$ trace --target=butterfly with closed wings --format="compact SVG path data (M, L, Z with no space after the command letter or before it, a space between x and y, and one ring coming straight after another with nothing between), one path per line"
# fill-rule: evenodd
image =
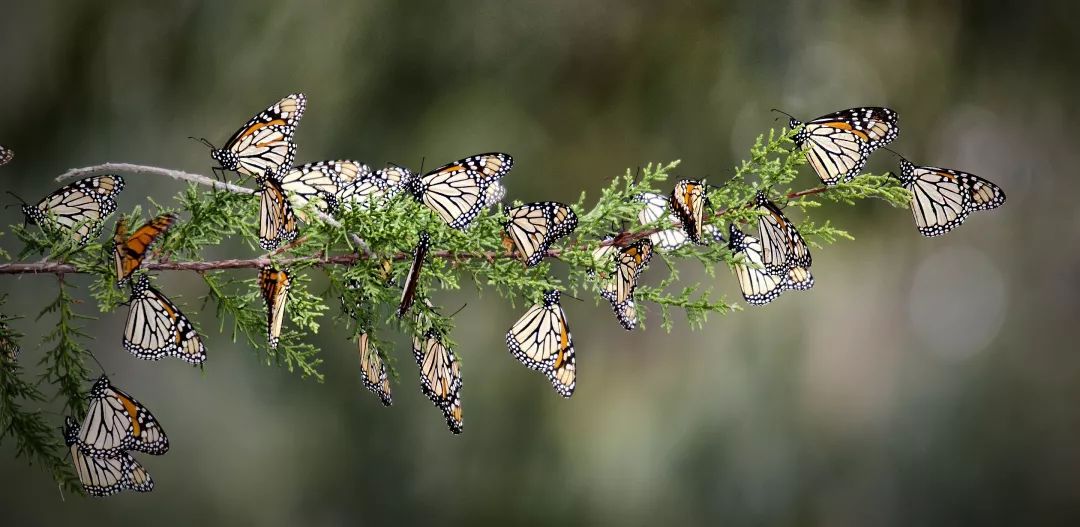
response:
M194 326L178 308L158 290L151 286L147 275L141 275L133 285L130 306L124 330L123 347L138 358L149 360L158 360L162 358L172 356L194 365L201 365L207 358L205 347Z
M174 214L164 214L156 217L149 222L141 226L129 235L126 222L123 218L117 222L113 240L113 252L118 286L124 284L133 273L138 269L152 244L170 228L177 218Z
M81 446L88 455L95 457L110 457L132 450L161 456L169 450L169 441L164 431L149 410L128 394L113 385L106 376L102 375L94 384L90 392L90 403L78 437Z
M881 107L862 107L848 109L825 115L804 123L790 116L789 128L803 127L794 137L795 146L806 149L804 155L823 183L829 186L853 179L864 167L870 154L875 150L893 141L898 135L898 116L893 110Z
M633 296L638 284L638 280L642 272L648 265L653 253L653 244L647 237L625 247L620 248L614 257L615 265L613 281L604 286L601 296L610 302L613 310L621 325L627 330L633 330L637 323L636 305Z
M568 398L572 396L576 385L576 361L573 343L565 313L560 304L560 294L558 290L550 290L545 293L542 302L531 307L510 329L506 335L506 343L511 354L520 362L528 368L542 372L548 377L557 393Z
M1005 194L1000 187L980 177L973 174L952 169L926 166L917 166L905 159L900 158L901 176L895 176L900 180L903 187L911 192L912 196L910 206L917 228L922 235L929 237L937 236L947 233L964 222L970 212L993 209L1003 205L1006 199Z
M154 489L154 484L148 472L127 452L121 451L114 456L106 457L94 457L85 453L79 438L81 434L80 428L76 420L69 416L65 418L64 438L81 484L85 492L90 496L101 497L112 495L126 489L141 492L148 492Z
M279 269L272 266L265 266L260 269L258 280L258 285L267 310L267 324L268 344L271 349L276 349L279 343L289 291L293 277L289 269Z
M734 265L735 270L744 299L751 305L762 305L767 304L775 299L786 290L806 290L812 288L814 281L808 269L804 267L789 267L778 273L771 273L765 269L762 244L759 240L742 232L735 225L731 223L728 236L729 249L739 258Z
M124 187L123 177L112 175L104 175L91 177L76 181L55 191L34 205L23 204L22 210L26 217L27 222L38 225L47 230L69 233L76 245L81 247L100 234L104 219L116 209L116 197Z
M472 156L443 166L408 181L407 188L416 200L426 205L452 228L464 231L484 208L489 206L492 197L489 193L490 187L495 184L510 171L513 165L513 157L503 153L486 153Z
M810 268L812 260L807 244L795 226L771 200L769 200L765 191L760 190L756 193L754 202L758 213L758 240L762 248L762 264L765 271L772 274L782 274L794 267Z
M551 201L530 203L508 210L504 230L524 259L527 268L535 266L546 256L548 250L555 241L572 233L577 226L577 216L569 206Z
M291 169L296 147L293 141L293 136L306 108L306 98L301 92L287 96L253 117L230 137L220 149L215 147L204 138L203 142L211 148L211 157L221 165L217 169L233 171L243 175L254 176L258 179L273 177L279 179Z
M454 434L460 434L463 429L463 416L460 395L462 384L462 379L459 361L452 350L444 344L441 333L433 328L427 330L422 337L414 337L413 346L414 357L420 369L421 387L423 392L443 413L449 428Z

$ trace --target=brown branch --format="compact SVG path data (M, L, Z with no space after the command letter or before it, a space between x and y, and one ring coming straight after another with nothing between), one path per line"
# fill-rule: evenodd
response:
M272 264L286 266L297 264L307 264L318 267L337 265L352 265L359 261L374 257L366 251L358 253L319 257L300 257L271 259L268 254L257 258L183 262L165 261L144 262L140 268L150 271L194 271L199 272L238 269L254 269ZM71 170L57 179L65 179L94 173L113 171L117 172L132 171L163 175L222 188L235 187L200 175L143 166L111 163L92 167ZM34 263L14 263L0 264L0 274L54 274L58 275L82 273L74 264L47 261ZM463 253L451 251L434 251L431 256L457 262L480 259L492 262L497 259L521 259L517 253L485 251L474 253ZM625 246L664 229L653 228L634 232L620 232L610 240L600 242L601 246ZM817 187L790 193L785 196L790 200L827 191L831 187ZM396 261L412 259L412 254L398 252L390 258ZM559 258L564 250L552 249L546 255L551 258ZM720 217L731 209L721 209L713 212L712 217ZM272 254L276 255L288 249L287 245ZM236 187L250 193L251 189ZM677 223L668 228L679 228Z

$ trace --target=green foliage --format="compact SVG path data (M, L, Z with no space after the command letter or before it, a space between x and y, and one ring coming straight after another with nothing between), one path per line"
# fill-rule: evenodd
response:
M593 254L600 246L626 245L668 226L664 220L643 227L637 220L642 204L634 198L645 191L669 195L669 179L679 162L649 165L615 177L589 209L584 192L573 206L580 221L575 233L552 246L548 259L529 269L504 245L502 205L481 214L465 232L449 228L435 213L407 196L340 210L333 225L320 220L311 203L297 212L306 221L297 240L269 254L260 254L257 242L258 195L188 186L168 205L149 200L153 213L136 206L122 217L134 228L158 213L173 212L181 219L155 246L146 261L160 268L179 262L202 262L209 252L228 254L247 251L250 261L205 263L197 270L206 286L201 307L211 306L218 321L217 332L251 347L261 361L322 381L320 352L307 338L329 325L344 341L366 332L376 349L385 350L388 332L397 331L414 337L434 327L452 347L453 316L430 300L436 293L471 286L481 293L488 289L521 309L540 300L546 290L557 289L579 296L589 291L608 309L598 295L611 275L611 260L595 261ZM726 181L711 181L706 222L725 233L727 224L755 222L757 213L750 205L756 192L764 188L778 205L799 208L800 232L815 246L852 237L842 229L808 217L826 201L845 204L874 197L896 206L907 206L909 195L892 177L865 175L834 187L795 191L791 188L806 157L792 144L792 131L770 131L756 139L748 159L738 164ZM60 481L70 486L73 476L63 458L60 437L41 412L28 407L48 401L37 385L52 384L66 414L79 416L85 411L85 389L91 373L84 363L90 352L80 343L88 336L75 324L86 317L73 311L79 303L61 274L57 296L38 316L56 315L58 326L45 337L46 351L41 360L44 371L37 384L23 380L21 365L5 358L0 371L0 440L13 436L19 455L46 467ZM688 266L698 266L710 279L735 260L725 244L715 242L656 253L635 298L642 323L651 309L662 327L671 332L680 311L690 328L701 328L711 314L722 315L741 308L715 292L712 283L685 282L681 276ZM10 228L23 245L17 259L41 254L50 262L65 262L90 278L89 292L102 313L122 308L129 292L116 286L111 237L78 248L64 234L19 225ZM258 267L268 260L293 274L280 346L272 350L267 343L265 305L257 283ZM434 244L422 268L414 306L404 318L394 315L421 231L429 232ZM0 337L14 342L19 337L6 326L0 324ZM393 371L394 357L383 356ZM551 268L556 258L564 265Z

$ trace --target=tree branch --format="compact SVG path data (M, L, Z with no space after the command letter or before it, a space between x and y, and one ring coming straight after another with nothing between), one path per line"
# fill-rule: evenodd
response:
M268 255L247 259L234 259L211 261L165 262L144 262L140 268L152 271L193 271L200 272L237 269L257 269L272 263L285 266L300 263L321 267L335 265L352 265L359 261L371 258L370 254L365 251L358 254L346 254L322 257L303 257L271 259ZM135 172L162 175L237 192L254 193L251 189L217 181L201 175L139 165L109 163L92 167L73 169L58 177L58 181L97 173L114 172ZM0 264L0 274L77 274L82 272L73 264L58 262ZM520 258L516 253L494 252L465 253L448 251L433 251L430 256L453 261L480 259L491 261L495 259ZM622 232L610 240L600 242L602 246L615 245L624 246L664 229L655 228L632 232ZM817 187L787 194L788 200L826 192L831 187ZM396 261L411 259L414 255L407 253L397 253L391 257ZM548 250L547 257L559 258L563 251L558 249ZM722 209L714 212L713 217L720 217L730 209ZM276 251L275 255L285 251L286 247ZM673 224L672 228L678 228L678 224Z

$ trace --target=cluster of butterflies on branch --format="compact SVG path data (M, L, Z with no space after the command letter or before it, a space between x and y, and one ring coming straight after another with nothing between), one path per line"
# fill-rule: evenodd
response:
M374 171L365 164L347 160L322 161L293 167L296 148L293 137L307 104L303 94L291 94L253 117L219 148L204 139L220 169L254 177L260 187L259 246L272 251L297 238L297 211L309 203L326 215L355 206L381 207L403 192L429 208L452 229L465 230L481 212L506 196L501 180L513 168L513 158L505 153L476 154L418 175L396 164ZM712 210L705 181L679 180L667 195L649 193L637 196L640 224L662 227L640 232L622 232L600 242L592 257L598 264L590 273L603 281L600 289L624 329L634 330L638 320L634 292L655 251L672 251L690 244L725 243L737 257L734 270L747 303L765 305L787 290L805 290L813 287L810 250L796 227L762 189L747 206L757 209L757 231L749 235L730 223L727 236L708 221L722 211ZM126 450L163 454L168 441L148 411L103 378L94 385L91 409L80 428L69 419L66 435L82 480L89 494L107 494L122 488L150 490L151 479ZM857 177L871 154L898 136L897 114L888 108L866 107L840 111L803 123L791 117L794 140L826 187ZM1006 200L1001 188L972 174L950 169L914 165L901 157L899 181L912 193L911 206L918 231L927 236L941 235L961 224L970 212L998 207ZM123 339L123 347L139 358L154 360L172 355L197 366L206 360L205 347L191 323L172 302L150 284L147 274L139 274L131 286L131 302ZM513 325L505 335L509 352L525 366L546 375L559 395L570 398L576 386L576 363L573 342L558 290L551 290ZM118 175L88 177L61 188L35 204L22 206L29 223L67 231L82 245L99 235L104 219L116 209L115 198L125 183ZM538 265L557 241L570 235L578 226L577 214L566 204L542 200L506 210L503 244L529 267ZM451 432L462 432L461 364L435 327L414 336L413 355L419 367L422 391L443 413ZM135 274L152 244L177 222L177 217L166 213L130 232L122 220L117 224L113 242L117 284L125 284ZM277 347L292 277L290 270L269 266L260 269L258 281L267 309L268 346ZM385 362L364 331L357 340L364 385L389 406L392 398ZM396 315L406 317L414 303L420 274L433 242L427 232L421 232Z

